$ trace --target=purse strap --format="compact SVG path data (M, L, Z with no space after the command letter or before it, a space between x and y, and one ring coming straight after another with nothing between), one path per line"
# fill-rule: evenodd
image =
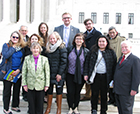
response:
M8 60L7 58L5 61L5 64L7 64ZM7 43L6 43L9 49L10 45ZM1 52L1 54L2 54L2 53Z
M97 67L102 59L102 56L96 66Z

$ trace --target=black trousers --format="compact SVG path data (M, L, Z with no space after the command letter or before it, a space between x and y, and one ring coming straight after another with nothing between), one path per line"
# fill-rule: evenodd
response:
M101 114L106 114L107 108L107 79L106 74L97 74L97 72L94 80L94 82L95 83L91 84L92 97L91 98L91 104L92 110L97 110L97 106L98 102L99 91L100 91L101 101Z
M80 93L82 88L84 84L84 79L82 84L78 84L73 81L74 79L74 75L70 74L67 74L66 79L67 94L67 100L69 108L76 109L74 108L78 107L80 99Z
M27 98L27 93L22 86L22 94L23 98Z
M109 88L109 102L113 103L117 102L115 100L115 93L113 92L113 88Z
M124 95L121 95L115 94L116 101L119 113L120 114L133 114L133 108L134 100L134 96L126 95L128 96Z
M32 90L28 89L27 98L28 98L29 108L29 114L43 114L43 110L44 98L44 94L45 94L44 90L38 91L34 89L35 90Z
M16 83L9 82L11 81L5 81L4 79L3 83L4 87L3 85L3 100L4 108L7 112L9 109L10 100L11 96L11 88L13 84L13 92L12 103L12 107L19 107L20 97L19 99L20 94L21 80L21 78L19 79L18 80Z
M57 87L56 85L56 94L59 95L63 93L63 84L61 87ZM50 84L48 91L48 94L51 95L53 94L53 88L55 84Z

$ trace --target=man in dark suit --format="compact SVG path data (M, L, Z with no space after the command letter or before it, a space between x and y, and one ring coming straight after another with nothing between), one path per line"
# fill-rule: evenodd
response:
M139 71L140 65L140 59L131 53L131 49L132 49L131 43L127 40L121 43L121 50L123 54L123 57L120 58L117 64L116 69L114 76L114 89L116 100L117 105L119 113L120 114L133 114L133 110L134 98L135 96L138 92L138 88L140 81L140 69Z
M74 27L71 25L70 25L72 18L71 14L66 12L62 14L62 20L64 23L64 25L61 25L57 27L55 27L54 31L58 32L61 37L65 43L66 47L71 46L72 46L72 43L75 35L81 31L79 29Z
M102 36L101 32L97 31L93 25L94 25L92 20L90 19L86 19L84 22L84 24L87 30L86 31L84 34L85 34L85 39L86 47L89 49L94 45L97 39L101 34ZM91 94L91 92L90 85L86 84L86 92L83 98L80 99L80 101L90 100Z
M26 43L28 41L29 37L27 34L28 32L28 27L24 25L21 25L19 31L23 36L23 39Z

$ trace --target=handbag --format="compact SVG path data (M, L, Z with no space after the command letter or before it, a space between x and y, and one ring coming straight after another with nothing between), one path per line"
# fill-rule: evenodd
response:
M94 66L94 70L93 70L90 78L89 81L86 81L87 84L91 84L95 81L94 80L96 73L96 68L100 62L102 58L102 56L98 63Z
M3 79L6 73L7 62L7 58L2 66L0 66L0 81L3 81Z
M2 63L1 61L0 68L0 81L3 81L3 79L6 74L6 70L8 59L5 59L7 60L3 59L2 58ZM9 48L9 44L7 43L8 48ZM1 54L1 59L2 57L2 52ZM4 62L3 60L4 60L5 60Z
M16 83L19 78L21 77L21 73L20 73L15 76L11 74L15 71L10 69L4 77L3 79L11 82Z

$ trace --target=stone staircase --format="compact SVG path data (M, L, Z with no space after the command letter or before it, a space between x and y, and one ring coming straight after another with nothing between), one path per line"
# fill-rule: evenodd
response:
M90 109L91 111L90 105L90 101L83 101L85 102L80 102L79 106L79 110L81 114L91 114ZM27 114L28 107L28 103L24 101L23 100L21 94L20 96L20 106L21 112L19 113L13 112L13 114ZM135 98L134 107L133 114L140 114L140 93L138 94L137 94ZM64 86L64 93L63 97L64 95L62 102L62 114L66 114L68 111L68 107L65 95L66 93L66 89ZM3 84L4 83L0 82L0 114L4 114L2 113L3 107L2 96ZM118 112L117 107L115 107L111 105L109 105L108 108L108 114L118 114ZM49 114L55 114L56 112L57 107L55 101L55 95L54 93L54 97L52 102L52 106L51 113ZM81 92L81 96L82 95L85 93L85 89L83 88ZM44 103L44 112L45 110L47 105L48 104ZM100 109L100 105L99 104L98 109ZM55 91L53 92L55 93ZM99 110L98 113L99 114Z

